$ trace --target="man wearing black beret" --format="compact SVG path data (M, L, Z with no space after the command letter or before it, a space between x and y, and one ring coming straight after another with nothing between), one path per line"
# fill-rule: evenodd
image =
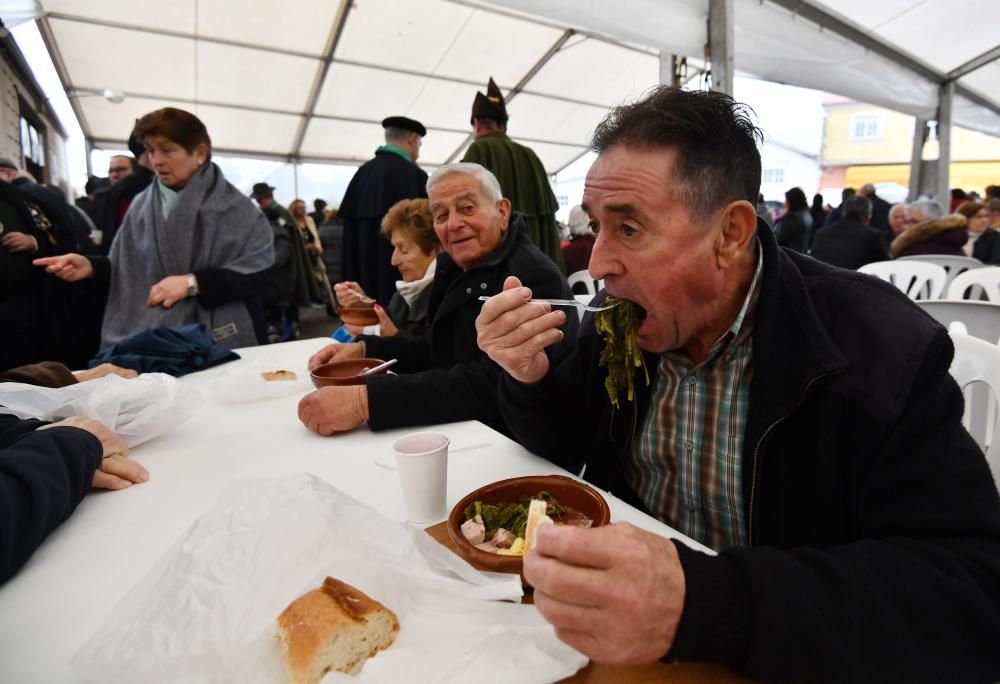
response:
M391 263L392 245L381 234L381 221L390 208L400 200L426 197L427 174L417 166L416 162L426 129L420 122L401 116L392 116L383 120L382 125L385 130L385 143L376 150L374 158L360 167L349 184L339 210L339 215L344 221L343 254L343 274L345 281L356 281L368 295L375 298L383 306L387 306L396 288L396 281L401 279L400 273Z

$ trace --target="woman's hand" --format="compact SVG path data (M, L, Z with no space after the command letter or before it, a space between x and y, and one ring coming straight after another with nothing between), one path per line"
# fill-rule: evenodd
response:
M340 306L347 307L352 307L361 305L364 299L368 299L367 295L358 283L351 281L344 281L334 285L335 296Z
M80 254L70 253L57 256L34 259L32 263L36 266L45 268L47 272L65 281L74 282L93 277L94 273L93 266L90 260Z
M379 304L375 304L374 309L379 319L380 331L380 336L394 336L398 333L398 329L383 307Z
M150 290L147 305L152 307L163 304L164 308L169 308L178 302L184 299L188 296L188 280L186 275L178 275L174 276L168 276L152 286Z
M38 251L38 245L36 240L31 236L21 232L9 232L0 237L0 242L10 253L27 252L33 253Z

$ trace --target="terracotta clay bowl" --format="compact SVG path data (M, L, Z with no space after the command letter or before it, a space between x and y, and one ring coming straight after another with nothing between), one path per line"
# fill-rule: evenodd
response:
M372 325L378 324L379 320L377 314L372 306L356 306L354 307L342 307L339 311L339 317L343 323L357 326Z
M356 358L342 361L335 361L319 366L310 372L312 382L317 388L331 386L364 385L364 371L384 363L382 359L368 358ZM381 375L386 373L388 369L383 369L370 375Z
M523 558L519 556L505 556L478 549L465 538L460 528L465 521L465 508L477 500L487 503L516 502L521 495L533 496L542 491L548 491L570 513L576 512L585 515L593 521L593 527L610 524L610 511L607 503L600 493L585 483L566 476L553 475L549 476L526 476L498 481L475 490L459 501L450 513L447 523L448 533L457 553L475 567L482 570L522 574Z

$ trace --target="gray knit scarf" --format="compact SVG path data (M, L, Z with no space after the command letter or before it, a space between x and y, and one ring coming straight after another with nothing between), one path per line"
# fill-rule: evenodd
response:
M196 323L204 323L219 343L229 348L257 345L251 318L243 301L237 300L209 309L202 307L196 298L185 298L169 308L147 306L149 289L164 277L211 269L224 269L243 274L258 272L271 266L274 260L272 231L265 217L251 201L226 181L220 169L212 162L200 168L181 191L175 206L165 221L162 214L159 184L155 182L134 198L110 251L111 282L102 331L102 349L138 332L159 325L175 326Z

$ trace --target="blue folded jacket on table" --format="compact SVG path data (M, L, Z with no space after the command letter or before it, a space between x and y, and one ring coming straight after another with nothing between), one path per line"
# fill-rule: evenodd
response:
M89 364L91 368L104 363L110 363L142 373L151 372L163 372L177 377L241 358L238 354L227 348L214 343L205 325L201 323L174 327L160 326L142 331L124 339L99 353Z

